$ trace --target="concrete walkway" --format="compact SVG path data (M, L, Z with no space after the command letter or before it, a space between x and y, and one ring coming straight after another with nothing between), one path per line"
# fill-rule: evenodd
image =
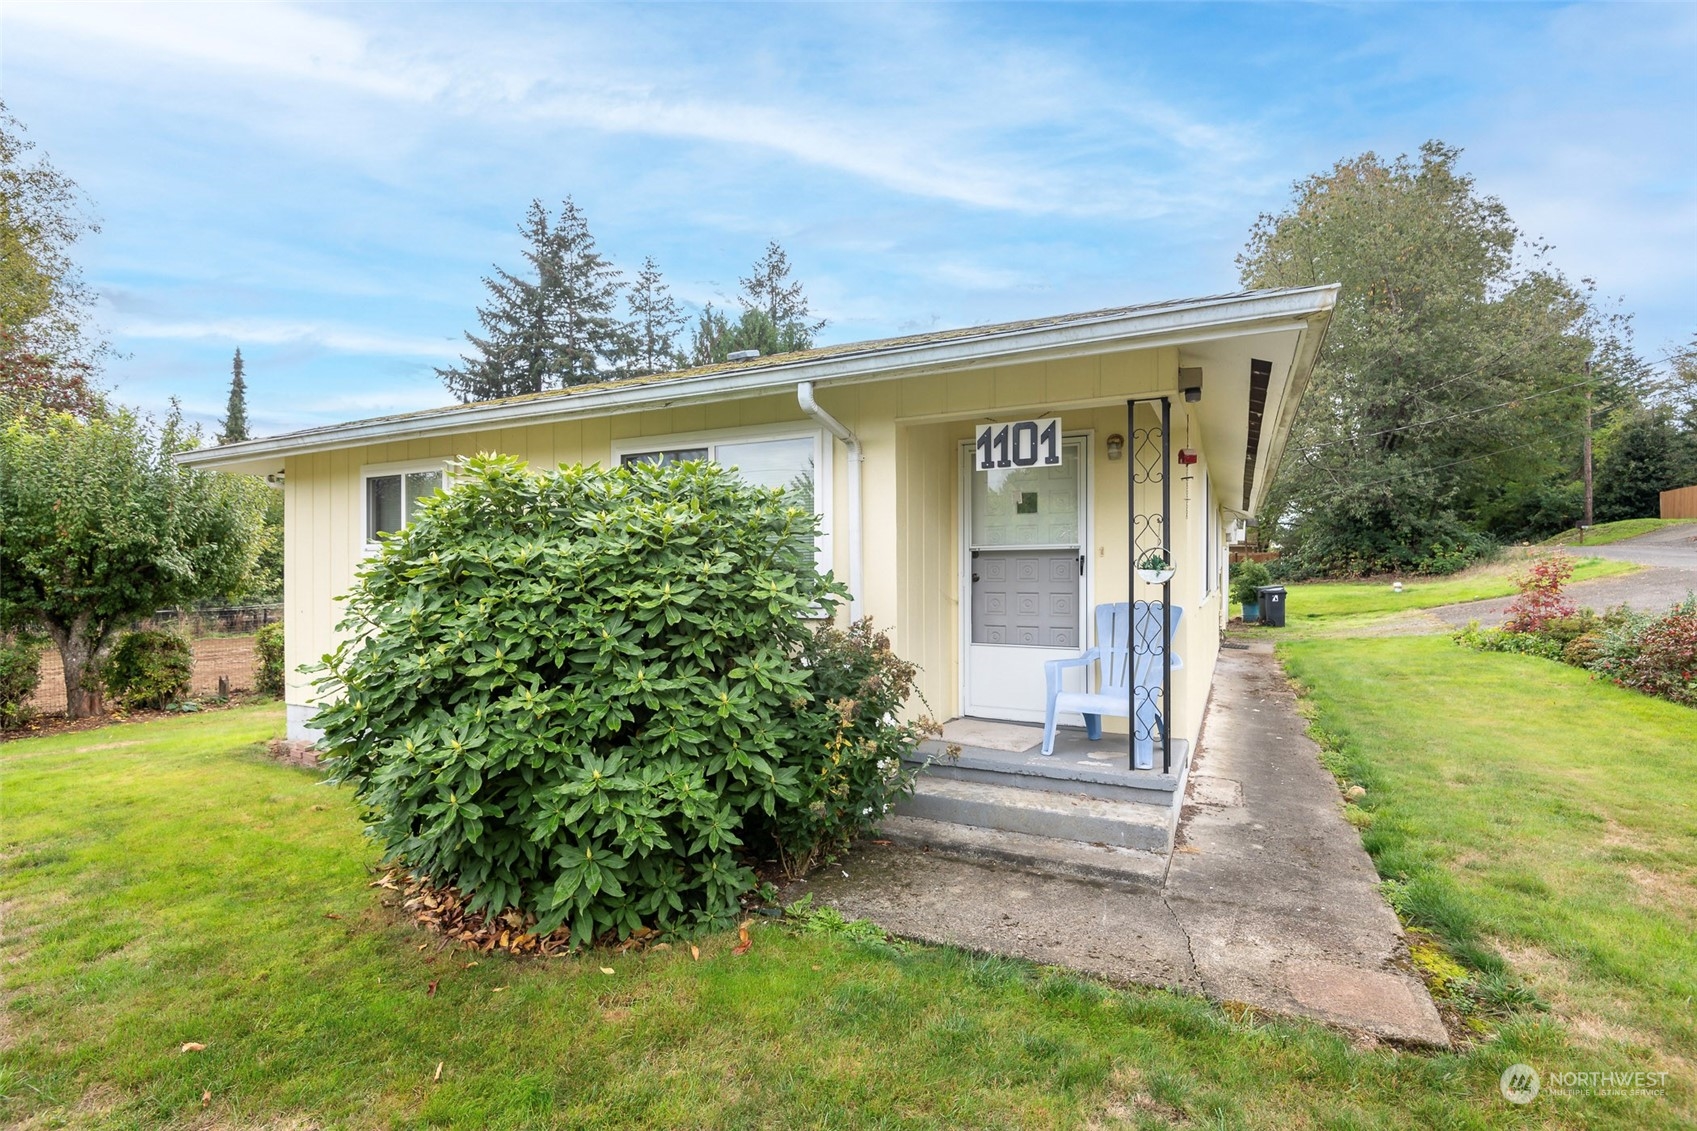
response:
M1074 968L1100 977L1194 991L1275 1013L1308 1017L1398 1043L1446 1046L1448 1037L1423 983L1408 971L1400 926L1378 892L1375 873L1354 829L1343 818L1336 783L1319 764L1291 692L1265 643L1223 652L1174 853L1163 886L1116 885L1048 874L1031 867L964 862L908 846L865 844L840 865L797 887L851 916L871 919L899 936Z
M1599 612L1623 604L1641 612L1662 613L1697 589L1697 523L1680 523L1631 539L1603 546L1566 546L1567 553L1580 557L1592 556L1638 563L1648 568L1633 574L1576 583L1567 587L1564 594L1577 605ZM1461 627L1475 619L1488 628L1501 624L1514 597L1503 597L1435 608L1428 611L1446 626Z

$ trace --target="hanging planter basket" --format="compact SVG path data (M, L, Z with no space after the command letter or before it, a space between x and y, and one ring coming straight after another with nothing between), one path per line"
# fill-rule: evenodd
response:
M1150 584L1163 584L1171 580L1175 572L1172 563L1164 554L1149 553L1138 563L1136 571L1141 580Z

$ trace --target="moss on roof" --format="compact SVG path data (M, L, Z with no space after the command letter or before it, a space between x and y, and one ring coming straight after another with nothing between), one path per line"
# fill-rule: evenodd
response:
M818 347L811 349L633 377L618 378L516 396L381 416L301 430L266 439L305 436L401 420L422 420L471 408L490 409L533 402L568 398L605 390L677 382L729 373L782 367L829 359L880 353L895 353L918 347L981 337L1002 336L1072 324L1081 324L1181 307L1298 292L1312 287L1244 291L1109 308L1039 318Z

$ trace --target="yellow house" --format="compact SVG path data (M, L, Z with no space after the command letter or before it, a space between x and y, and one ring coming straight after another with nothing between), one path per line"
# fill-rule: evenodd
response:
M937 716L1030 724L1045 717L1045 661L1074 656L1094 642L1094 607L1108 602L1163 600L1183 611L1164 655L1178 660L1160 691L1164 727L1149 772L1175 798L1203 717L1226 612L1227 527L1253 513L1277 464L1335 302L1336 287L1312 287L1174 301L855 344L321 428L185 453L186 465L274 477L285 492L285 602L288 730L292 738L312 738L313 688L297 669L333 648L340 596L380 534L403 526L414 500L447 483L455 459L486 451L513 454L541 467L640 459L713 458L767 484L810 482L822 522L819 559L850 585L854 614L888 628L898 653L922 666L922 691ZM1133 572L1153 552L1170 561L1173 577L1156 585ZM1126 719L1107 718L1103 746L1129 757Z

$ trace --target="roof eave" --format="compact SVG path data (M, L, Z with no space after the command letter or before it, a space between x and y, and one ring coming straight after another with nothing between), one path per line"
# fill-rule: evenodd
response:
M1332 309L1329 305L1326 310L1311 318L1299 338L1297 349L1289 370L1277 417L1269 434L1264 457L1258 461L1246 518L1252 520L1261 509L1267 491L1282 461L1296 414L1309 384L1330 324ZM1340 288L1334 285L1331 289L1334 298Z
M983 334L851 351L708 373L514 401L497 401L349 423L181 453L176 458L185 465L249 473L277 469L279 460L294 455L501 427L512 427L639 410L653 405L754 396L808 381L824 385L853 383L1044 357L1085 355L1133 345L1143 348L1184 344L1224 334L1263 332L1328 319L1339 288L1324 286L1167 305L1152 310L1116 312L1039 326L988 330Z

